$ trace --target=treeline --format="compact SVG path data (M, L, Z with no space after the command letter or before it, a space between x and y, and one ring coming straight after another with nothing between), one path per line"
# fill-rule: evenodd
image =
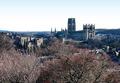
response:
M1 51L0 56L0 83L119 83L120 81L120 73L116 67L119 68L120 66L112 62L110 58L108 57L106 53L99 54L95 55L97 54L88 49L80 49L71 44L66 44L68 45L63 44L61 41L57 40L55 40L49 43L49 45L37 50L37 52L36 54L32 54L29 56L25 56L18 52L12 47L12 43L10 39L4 36L5 35L0 35L1 42L0 47ZM50 56L55 56L51 59L48 59L47 57ZM40 61L43 60L42 62ZM10 48L9 46L10 44Z
M97 30L97 34L109 34L116 35L120 35L120 29L97 29L96 32Z

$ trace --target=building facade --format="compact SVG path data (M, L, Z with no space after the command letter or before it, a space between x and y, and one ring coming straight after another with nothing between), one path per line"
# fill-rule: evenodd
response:
M87 24L83 25L84 38L84 40L94 39L95 37L95 25L91 24Z

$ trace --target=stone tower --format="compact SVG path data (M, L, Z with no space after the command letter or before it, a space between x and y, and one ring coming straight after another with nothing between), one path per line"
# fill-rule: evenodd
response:
M84 36L84 40L94 39L95 35L95 25L91 24L87 24L83 25Z
M68 33L70 33L76 31L76 25L75 18L68 18Z

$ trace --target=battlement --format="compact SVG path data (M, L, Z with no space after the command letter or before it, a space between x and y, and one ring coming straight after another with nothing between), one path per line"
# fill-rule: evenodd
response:
M83 24L83 30L88 29L95 29L95 24Z

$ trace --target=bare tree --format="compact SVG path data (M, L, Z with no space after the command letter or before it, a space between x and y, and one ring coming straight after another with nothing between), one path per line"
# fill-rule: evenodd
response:
M43 80L45 80L44 77L48 77L45 79L48 80L52 83L52 82L61 83L102 83L103 81L103 76L106 71L106 70L108 66L107 62L108 58L107 60L104 56L104 59L103 56L98 59L97 58L95 54L96 53L90 53L86 50L87 51L83 50L80 50L82 51L78 54L76 54L72 56L61 56L60 59L55 59L46 63L45 68L44 70L43 68L43 72L45 73L43 76ZM38 79L40 80L41 79L42 81L42 74Z

